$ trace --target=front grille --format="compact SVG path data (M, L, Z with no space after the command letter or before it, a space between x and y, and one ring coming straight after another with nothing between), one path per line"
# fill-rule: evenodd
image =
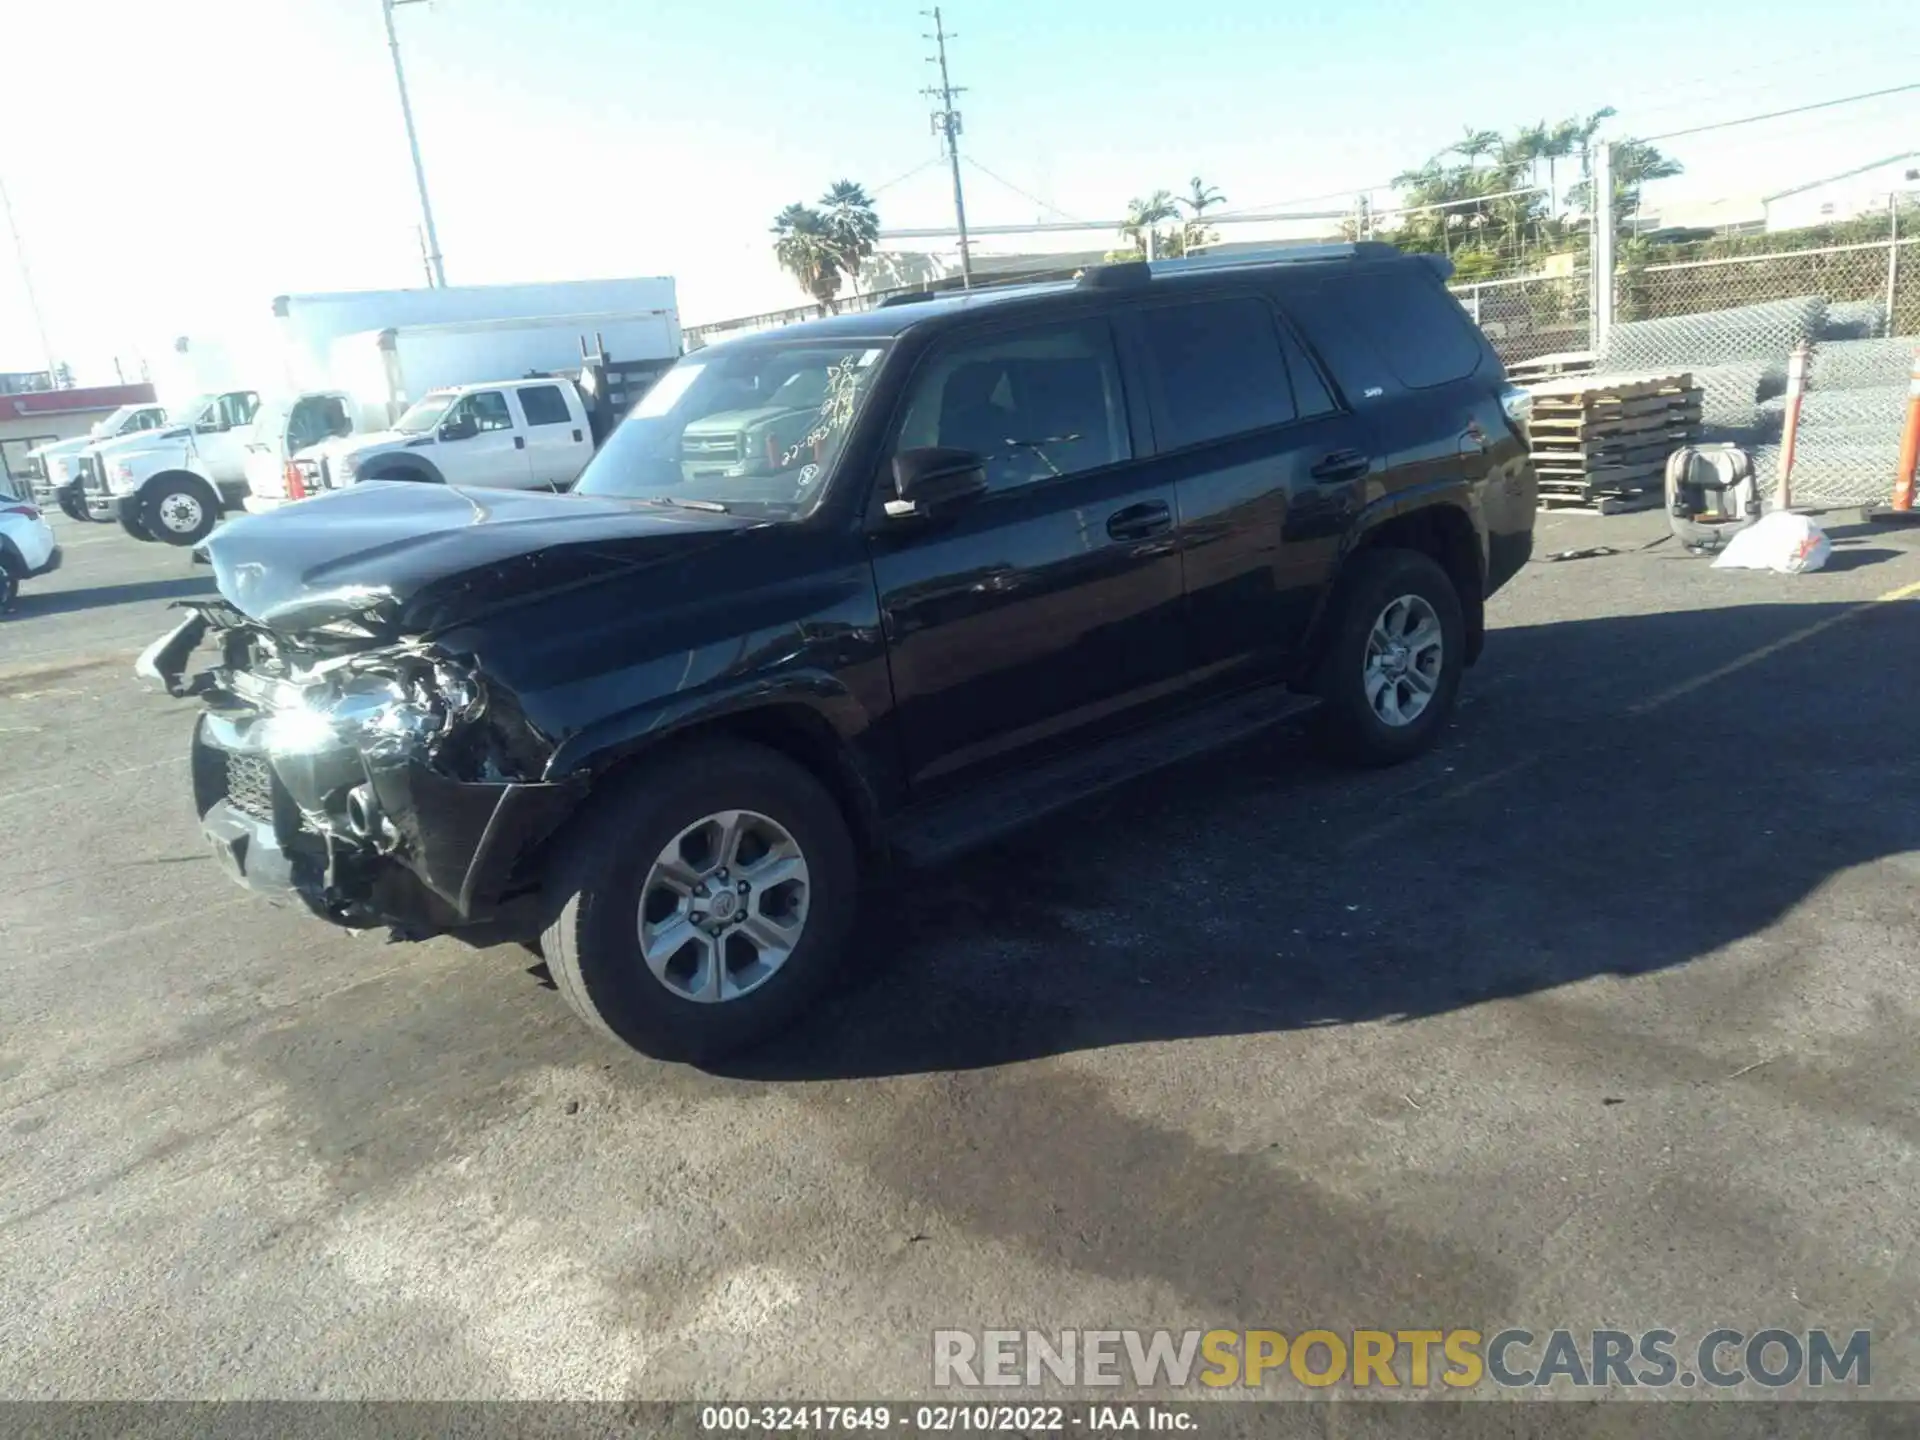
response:
M227 797L232 805L253 819L266 823L273 822L273 777L269 762L261 756L227 752Z
M83 488L103 494L108 493L104 468L98 457L82 455L78 461L78 469Z
M737 462L743 457L744 441L742 436L735 434L712 436L683 436L682 454L687 460Z

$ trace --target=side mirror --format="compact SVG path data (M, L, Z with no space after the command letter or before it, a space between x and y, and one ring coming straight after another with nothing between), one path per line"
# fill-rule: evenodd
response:
M438 436L441 441L457 441L474 437L478 432L477 420L470 416L465 416L458 419L446 421L439 427Z
M201 434L225 433L230 427L220 419L201 421L194 428L195 432Z
M893 458L892 469L899 505L921 515L947 509L983 495L988 487L985 458L975 452L947 447L924 447L903 451ZM889 512L894 514L894 504L889 504Z

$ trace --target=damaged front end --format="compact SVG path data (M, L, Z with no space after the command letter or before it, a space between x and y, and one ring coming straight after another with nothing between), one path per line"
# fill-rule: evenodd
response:
M492 684L465 658L422 641L378 642L374 628L338 618L299 632L267 627L222 601L190 603L186 620L144 652L135 670L177 696L204 700L191 750L194 799L204 834L232 877L252 889L295 896L318 916L352 929L390 927L406 939L450 931L526 937L539 929L531 858L578 803L582 782L549 783L540 778L553 749L503 688ZM191 675L188 667L205 644L218 651L214 665Z

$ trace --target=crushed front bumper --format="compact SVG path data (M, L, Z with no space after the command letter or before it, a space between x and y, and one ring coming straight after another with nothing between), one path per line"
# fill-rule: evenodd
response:
M466 782L441 775L417 755L370 755L351 748L295 756L269 753L261 738L265 720L257 714L208 712L199 718L192 744L192 783L203 836L230 877L250 889L297 900L322 919L353 928L389 926L412 935L522 923L537 903L529 862L580 800L582 784ZM345 796L363 785L377 823L370 835L350 835L344 816Z

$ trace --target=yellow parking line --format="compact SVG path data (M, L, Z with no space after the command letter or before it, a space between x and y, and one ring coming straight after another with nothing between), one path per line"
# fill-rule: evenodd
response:
M1710 671L1628 707L1627 713L1635 717L1646 715L1704 687L1862 615L1881 605L1920 596L1920 581L1892 590L1811 624L1734 659Z

